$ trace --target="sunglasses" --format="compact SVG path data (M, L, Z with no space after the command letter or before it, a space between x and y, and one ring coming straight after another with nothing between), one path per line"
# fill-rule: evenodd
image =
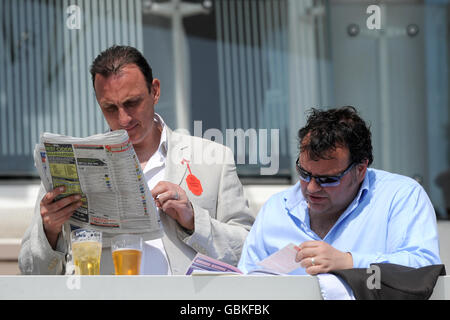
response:
M352 162L341 174L334 176L314 176L309 172L305 170L301 167L299 163L299 159L297 159L296 163L297 169L298 167L299 175L301 180L309 183L311 180L311 178L314 178L318 184L322 187L330 187L337 186L340 184L340 180L354 167L356 163Z

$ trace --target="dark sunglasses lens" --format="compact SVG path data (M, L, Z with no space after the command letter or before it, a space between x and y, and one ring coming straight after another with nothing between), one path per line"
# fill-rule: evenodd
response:
M311 178L311 176L303 171L302 169L299 170L300 176L300 178L304 181L309 182Z
M318 180L319 183L322 184L333 184L337 182L339 182L339 178L335 177L319 177Z
M340 184L340 179L336 177L325 177L323 178L319 178L319 184L323 187L329 187L336 186Z

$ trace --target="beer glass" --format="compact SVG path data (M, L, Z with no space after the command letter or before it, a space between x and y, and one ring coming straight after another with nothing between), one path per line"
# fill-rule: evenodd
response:
M102 232L88 229L77 229L71 232L71 236L72 256L75 268L75 273L79 275L99 275L100 271L100 263L102 247Z
M139 275L142 256L143 245L143 241L142 237L138 235L128 234L124 234L116 236L112 239L111 246L112 254L115 270L115 275Z

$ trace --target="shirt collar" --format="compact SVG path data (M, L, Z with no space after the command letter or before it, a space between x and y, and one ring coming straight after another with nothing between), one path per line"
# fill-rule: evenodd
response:
M284 198L286 204L286 208L289 212L290 211L302 202L303 202L307 203L301 191L300 182L299 180L292 188L288 189L286 194Z
M370 187L369 168L367 168L364 179L356 197L358 203L362 202L366 196L366 195L369 191Z
M160 125L162 129L161 133L160 144L159 142L158 152L159 152L165 157L167 154L167 143L168 145L167 138L167 131L165 123L161 116L155 112L153 121Z

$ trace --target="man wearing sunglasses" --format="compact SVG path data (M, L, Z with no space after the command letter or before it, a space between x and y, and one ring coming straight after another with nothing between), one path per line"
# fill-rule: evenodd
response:
M290 274L318 274L340 269L359 268L368 268L371 263L390 263L416 267L440 263L435 211L424 189L413 179L379 170L368 168L373 160L370 130L352 106L324 111L312 110L305 127L299 130L299 142L300 152L296 165L300 181L289 189L270 198L260 211L245 243L238 267L245 272L260 268L257 263L291 243L296 245L297 253L295 259L300 266Z

